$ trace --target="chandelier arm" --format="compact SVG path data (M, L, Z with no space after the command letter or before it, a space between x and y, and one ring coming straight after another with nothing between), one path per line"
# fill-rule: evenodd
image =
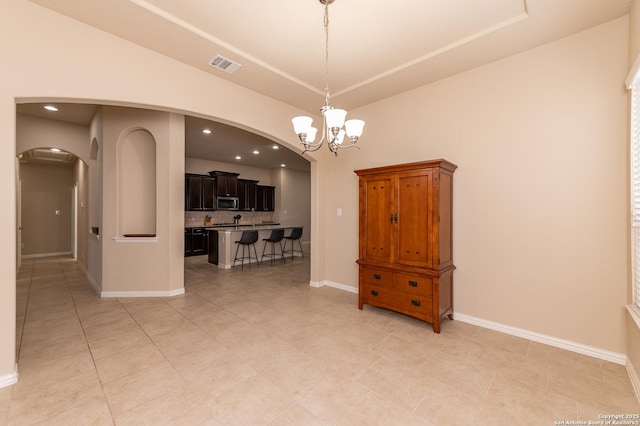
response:
M302 155L303 155L307 152L314 152L320 149L322 145L305 145L303 150Z

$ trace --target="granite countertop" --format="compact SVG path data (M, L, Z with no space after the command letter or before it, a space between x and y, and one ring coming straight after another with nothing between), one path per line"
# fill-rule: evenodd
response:
M258 223L254 225L250 224L237 224L229 223L215 224L203 226L199 226L195 225L191 226L185 226L186 229L201 228L212 230L242 230L255 228L256 229L268 229L275 226L280 226L280 223L273 222L275 223Z

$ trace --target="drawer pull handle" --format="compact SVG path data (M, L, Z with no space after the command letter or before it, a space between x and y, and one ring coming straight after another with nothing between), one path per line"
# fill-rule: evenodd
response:
M378 291L374 290L371 290L371 294L374 296L378 296Z
M409 282L408 280L408 285L412 287L417 287L419 282L415 281L410 280Z
M415 306L418 306L418 308L421 304L421 302L417 300L411 300L411 304Z
M373 274L374 279L379 280L382 278L380 274Z

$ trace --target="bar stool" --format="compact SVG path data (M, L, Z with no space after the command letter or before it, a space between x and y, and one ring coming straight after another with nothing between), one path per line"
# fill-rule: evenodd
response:
M257 252L255 246L255 244L258 239L258 230L253 230L251 231L243 231L240 240L234 242L238 245L237 246L236 253L232 267L235 266L236 260L241 260L241 269L243 269L244 261L246 259L248 259L250 264L252 259L251 252L251 246L253 246L256 262L259 267L259 261L257 257ZM242 257L238 257L238 252L241 245L243 249ZM245 249L249 250L248 251L248 256L245 255Z
M271 258L271 266L273 263L273 258L277 255L275 249L275 245L277 242L280 246L281 251L279 255L284 263L285 259L283 253L283 249L281 241L284 237L284 229L273 229L269 238L265 238L261 241L265 241L264 245L261 260L266 256ZM271 244L271 252L265 254L266 248L268 244Z
M284 236L284 239L287 240L284 245L285 249L282 253L291 253L293 259L294 254L299 252L304 259L304 254L302 248L300 240L303 232L303 227L293 227L291 232L288 236ZM294 249L294 241L298 241L300 249ZM287 241L291 241L291 249L289 250L286 249Z

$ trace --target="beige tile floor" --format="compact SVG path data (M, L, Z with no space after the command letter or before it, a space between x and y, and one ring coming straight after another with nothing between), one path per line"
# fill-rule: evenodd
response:
M318 289L309 287L309 258L232 270L219 270L200 257L185 259L185 295L166 299L101 299L95 295L78 265L69 258L51 258L26 261L19 275L17 314L20 381L14 386L0 389L0 424L19 425L257 425L550 425L569 420L597 420L599 414L640 413L640 408L624 367L456 321L444 321L441 335L434 334L429 325L396 313L370 307L358 311L356 295L327 287Z

